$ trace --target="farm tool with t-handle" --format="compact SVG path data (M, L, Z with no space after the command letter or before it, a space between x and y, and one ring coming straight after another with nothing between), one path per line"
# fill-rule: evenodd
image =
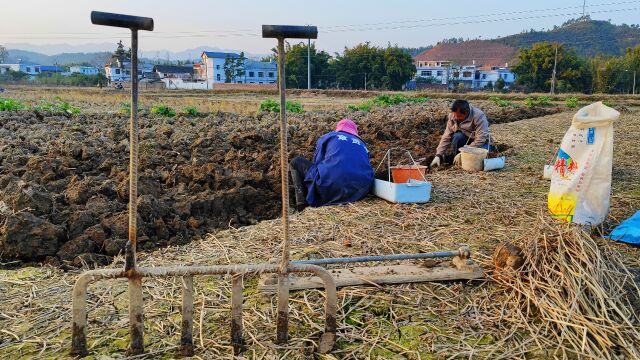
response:
M100 12L91 12L91 19L94 24L128 28L132 31L131 72L130 170L129 227L129 238L125 251L125 269L97 269L85 272L78 277L73 289L71 355L87 355L87 290L90 283L103 279L128 278L130 343L127 354L135 355L144 353L142 277L182 276L182 312L180 354L188 356L193 355L193 277L197 275L232 275L231 308L231 343L236 354L242 351L244 347L242 322L243 288L243 278L250 275L259 275L263 273L277 273L286 278L288 273L312 273L321 278L326 292L325 305L325 329L319 343L318 351L324 353L330 352L335 344L337 295L335 283L329 272L320 266L309 264L288 264L287 202L285 196L287 169L283 166L283 223L285 227L285 240L283 244L283 262L280 266L268 263L260 264L237 264L206 266L138 267L136 263L138 139L137 105L138 91L137 64L137 30L153 31L153 19L149 18ZM281 145L282 164L289 164L286 160L286 129L284 83L284 37L316 37L317 29L313 27L264 26L263 30L265 34L279 34L279 74L282 104ZM277 340L281 342L287 339L287 297L278 299L286 301L277 305L285 308L284 314L278 312L278 332Z

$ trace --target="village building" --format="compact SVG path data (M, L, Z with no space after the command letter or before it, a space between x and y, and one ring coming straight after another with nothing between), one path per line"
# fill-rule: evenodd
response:
M41 71L41 66L33 63L27 62L23 62L19 62L14 64L0 64L0 74L8 71L12 71L25 73L33 76L40 75Z
M483 89L494 85L499 78L504 79L506 89L515 82L515 75L509 69L509 64L516 58L516 49L501 43L475 40L458 43L442 43L417 55L414 59L417 72L412 85L417 88L430 87L435 84L446 89L456 88L475 89Z
M41 75L48 74L61 74L65 73L65 68L57 66L41 65L40 68L40 73Z
M271 84L276 82L277 76L277 64L274 62L265 62L250 60L245 60L244 75L242 82L250 84Z
M105 65L104 69L105 71L105 75L110 82L114 82L131 81L131 63L128 61L123 61L115 57L112 57L111 61ZM154 65L150 64L140 63L139 62L137 71L138 79L148 78L152 76L154 71L153 72Z
M185 66L163 65L154 65L153 68L153 76L161 79L164 78L174 78L189 79L193 79L194 71L193 66Z
M239 54L234 53L214 52L204 51L201 56L203 66L198 68L200 77L205 80L208 88L213 88L215 83L225 83L227 79L224 70L224 65L227 58L235 59L239 58Z
M99 69L95 67L89 66L71 66L69 71L71 74L75 73L79 73L85 75L95 75L99 74Z

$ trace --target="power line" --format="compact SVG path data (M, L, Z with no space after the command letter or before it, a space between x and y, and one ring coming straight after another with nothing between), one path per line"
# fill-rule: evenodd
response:
M326 26L321 26L324 29L359 26L369 26L386 25L419 22L425 22L460 19L467 19L463 16L457 16L455 17L434 18L428 19L408 20L388 22L371 23L367 24L346 25ZM541 9L534 9L517 11L485 14L473 14L474 17L480 17L501 16L506 15L527 14L533 12L542 12L564 10L580 8L583 6L570 6L568 7L549 8ZM628 4L640 2L636 0L628 1L614 2L590 5L587 7L597 7Z
M546 18L581 15L581 13L575 12L571 13L552 14L505 18L491 19L470 20L465 16L400 21L363 24L354 24L327 26L320 26L321 32L331 33L338 32L351 32L389 30L445 26L474 23L486 23ZM164 32L154 32L144 38L158 38L162 39L200 37L217 34L213 37L237 37L248 36L257 37L261 36L253 29L241 29L237 30L207 30ZM84 40L113 39L128 36L128 34L111 34L107 37L76 37L78 35L85 35L96 36L101 34L95 33L4 33L16 35L32 35L45 34L50 36L40 37L11 37L19 40L40 39L80 39ZM484 17L521 14L535 12L542 12L563 10L580 8L583 6L570 6L566 7L551 8L475 15L475 17ZM626 1L587 5L589 7L597 7L640 3L640 0ZM609 9L590 12L596 14L638 10L638 8L627 8L623 9ZM459 20L465 21L443 23L411 25L406 24L448 20ZM405 24L404 25L370 27L378 25L393 25L395 24ZM161 35L163 34L185 34L183 35ZM73 35L74 37L65 37L64 35Z

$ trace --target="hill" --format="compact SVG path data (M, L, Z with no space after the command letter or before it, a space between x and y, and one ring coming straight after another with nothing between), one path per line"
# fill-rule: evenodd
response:
M101 66L108 61L111 55L110 52L75 53L64 53L53 55L46 55L41 53L17 49L8 49L9 55L5 63L14 63L21 59L24 62L30 62L42 65L67 64L74 63L88 63L97 66Z
M20 59L25 62L30 62L42 65L49 65L79 63L88 63L99 67L105 64L110 59L111 51L90 51L86 52L78 51L74 51L64 52L65 47L72 50L84 48L92 48L89 44L81 46L76 46L64 44L59 44L46 46L42 45L15 44L22 47L13 47L8 49L9 55L5 63L15 63ZM174 52L166 50L148 51L140 52L142 57L140 61L151 63L174 63L178 61L197 61L202 51L210 51L233 52L240 53L240 50L224 49L207 46L198 47ZM252 59L258 59L267 55L263 54L245 53L245 56ZM53 51L58 49L59 53L53 52L52 55L47 55ZM96 44L95 49L103 45Z
M597 54L614 55L620 55L623 49L635 46L640 44L640 26L626 24L616 25L607 21L591 20L588 16L567 21L563 25L548 31L531 31L487 41L496 41L516 48L529 47L534 43L543 41L558 42L576 50L581 56L593 56Z

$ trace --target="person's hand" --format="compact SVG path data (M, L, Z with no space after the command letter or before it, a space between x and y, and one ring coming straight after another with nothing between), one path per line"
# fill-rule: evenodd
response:
M433 160L432 159L431 166L432 168L437 167L439 167L441 164L441 160L439 155L436 155Z
M456 166L461 166L461 153L459 153L454 157L453 161L453 165Z

